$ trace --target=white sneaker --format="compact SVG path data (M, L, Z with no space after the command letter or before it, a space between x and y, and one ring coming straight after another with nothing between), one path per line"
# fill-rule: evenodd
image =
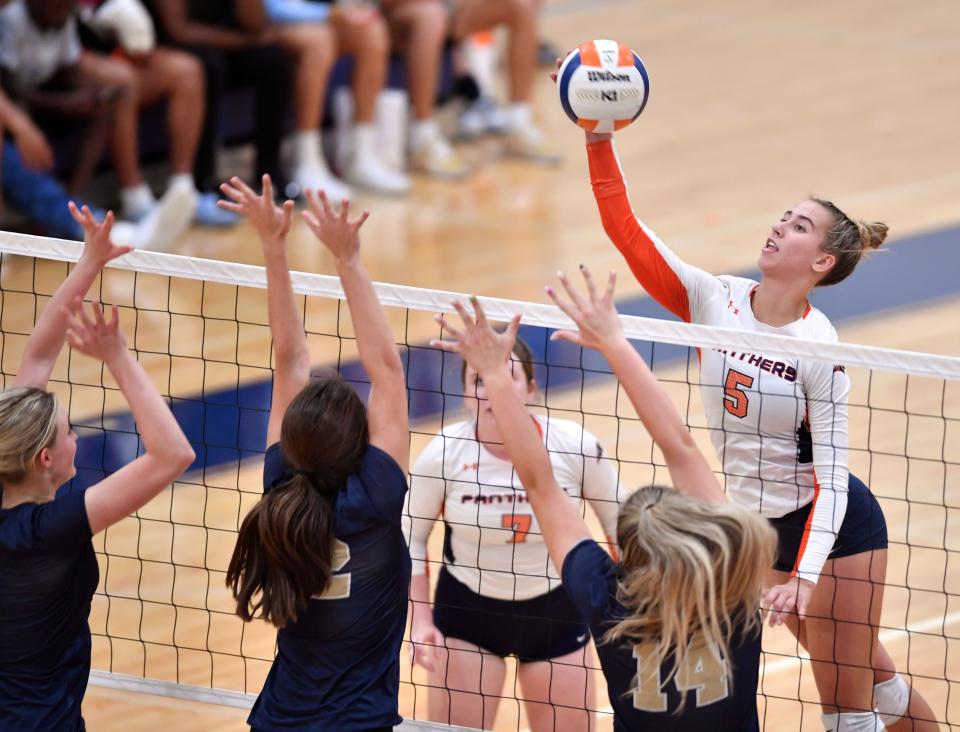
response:
M504 149L507 155L543 165L559 165L562 161L562 157L556 149L550 146L542 132L534 126L526 125L510 131L504 139Z
M436 177L454 180L463 178L469 174L470 168L466 163L456 152L445 138L437 131L416 147L412 147L409 155L411 170L428 174Z
M356 154L346 169L344 177L348 182L356 186L391 195L401 195L409 192L411 185L408 176L401 172L392 169L380 160L376 154L368 152Z
M149 212L136 226L135 240L131 242L139 249L156 250L168 250L189 227L194 217L198 202L198 194L192 188L185 186L171 186Z
M295 166L291 175L291 179L288 189L293 185L298 187L297 194L302 193L306 188L310 188L317 192L323 191L329 200L338 202L344 199L350 199L353 193L350 187L341 180L335 177L324 164L314 165L301 163Z

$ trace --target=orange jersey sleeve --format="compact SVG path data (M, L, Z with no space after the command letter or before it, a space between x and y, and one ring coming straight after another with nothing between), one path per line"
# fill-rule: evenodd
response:
M624 257L634 275L647 292L660 304L685 321L691 322L697 319L693 307L703 294L703 290L717 284L716 278L683 262L660 241L635 215L630 205L621 168L611 141L604 141L586 146L591 182L604 230Z

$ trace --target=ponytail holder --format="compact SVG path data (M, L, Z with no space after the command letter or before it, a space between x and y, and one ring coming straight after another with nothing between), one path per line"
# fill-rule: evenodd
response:
M293 469L291 473L295 476L300 476L305 477L309 480L313 481L314 478L311 472L306 470L300 469Z

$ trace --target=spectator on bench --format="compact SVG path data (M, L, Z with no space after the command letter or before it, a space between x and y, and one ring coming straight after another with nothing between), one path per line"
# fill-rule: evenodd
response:
M53 152L43 134L26 113L20 109L4 94L0 91L0 132L5 133L0 151L0 180L3 198L47 235L66 239L83 240L84 230L68 211L69 194L51 171L53 166ZM112 234L116 242L145 249L156 249L163 245L166 239L165 229L180 220L177 200L162 198L146 217L137 224L119 221L114 224ZM98 210L94 213L98 220L103 220L106 213Z
M83 9L80 20L80 36L83 46L90 51L91 63L96 63L106 78L116 77L121 84L133 77L138 89L140 107L147 107L162 99L167 99L166 118L169 140L170 186L183 186L197 198L196 224L208 226L229 226L239 222L239 217L217 206L218 195L211 192L201 194L195 186L193 170L205 113L203 67L194 56L169 46L157 45L153 20L140 0L79 0Z
M255 176L257 180L266 173L275 181L284 180L280 166L280 145L283 137L291 88L292 66L289 57L277 44L278 36L276 29L270 26L261 0L148 0L147 7L152 12L160 39L192 53L202 62L206 78L206 115L194 172L196 182L201 191L215 191L219 180L216 171L216 155L223 96L228 88L253 87L255 94L255 145L256 149Z
M121 184L121 215L132 220L140 220L153 213L158 203L141 176L136 132L138 120L139 92L134 75L121 72L117 62L82 53L76 23L76 0L13 0L0 10L0 67L5 87L13 92L21 102L55 127L78 118L94 119L92 129L95 138L110 126L114 166ZM187 229L197 202L192 187L172 186L165 195L165 203L174 205L164 208L164 225L151 240L155 247L167 248ZM97 144L81 147L79 166L81 178L74 177L74 190L92 170L100 154Z
M324 191L331 200L350 197L350 189L331 174L324 161L320 134L329 78L336 57L349 54L354 58L352 86L354 105L354 124L348 146L350 154L340 172L348 182L359 187L390 194L406 193L410 186L408 177L385 164L379 153L374 122L377 97L385 84L389 54L389 41L384 20L373 6L332 6L326 3L306 0L264 0L269 19L277 24L278 42L295 58L295 104L296 129L291 180L300 186Z

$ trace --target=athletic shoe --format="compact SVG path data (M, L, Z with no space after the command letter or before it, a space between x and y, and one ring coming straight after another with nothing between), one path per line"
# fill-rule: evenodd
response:
M440 178L453 179L461 179L469 174L470 168L451 146L438 130L418 147L411 150L409 156L411 170Z
M562 157L555 149L549 146L544 136L537 128L530 126L524 126L510 132L504 139L504 151L508 156L520 158L532 162L545 165L559 165L562 161Z
M351 185L390 195L399 195L406 194L410 189L410 179L403 173L392 169L382 162L376 154L368 153L355 155L345 172L344 177Z
M241 218L238 214L220 207L216 204L220 198L216 193L209 192L199 194L197 207L193 223L199 226L213 228L227 228L238 224Z
M457 136L462 139L472 139L487 134L502 134L506 131L507 127L504 111L497 103L488 97L481 96L473 102L469 103L459 116L458 123Z
M180 237L188 228L193 220L197 207L199 195L193 189L186 186L173 186L161 197L147 215L137 225L136 240L132 242L138 249L157 250L166 250L172 247Z
M290 183L286 187L288 197L295 198L308 188L318 192L322 190L330 201L339 201L352 198L353 193L350 187L343 181L335 177L323 163L317 165L301 164L296 165L292 172ZM298 189L294 195L289 195L294 188Z

